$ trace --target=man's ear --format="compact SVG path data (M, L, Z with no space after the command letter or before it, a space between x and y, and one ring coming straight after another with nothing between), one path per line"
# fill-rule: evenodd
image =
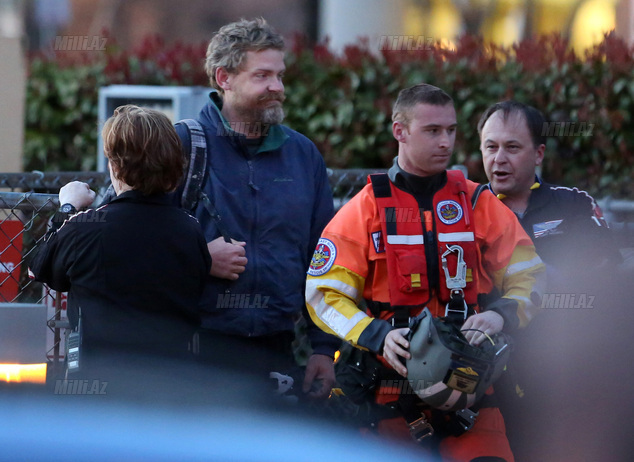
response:
M538 166L542 164L544 158L545 148L545 144L542 144L538 146L536 153L535 165Z
M407 127L401 122L399 121L394 121L392 126L392 130L394 138L400 143L404 143L406 140L406 135L408 131Z
M216 81L219 87L223 89L224 91L231 90L231 75L224 67L220 67L216 69L215 75Z

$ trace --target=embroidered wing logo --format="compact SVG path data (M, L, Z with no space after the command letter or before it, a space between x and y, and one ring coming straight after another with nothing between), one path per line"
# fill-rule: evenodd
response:
M561 234L564 232L558 229L559 225L563 222L563 218L559 220L555 220L539 223L533 224L533 233L535 238L538 238L549 235Z

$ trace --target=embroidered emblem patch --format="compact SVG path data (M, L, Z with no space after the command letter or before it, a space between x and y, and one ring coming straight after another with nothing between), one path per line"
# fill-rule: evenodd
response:
M461 219L463 215L463 211L461 206L455 201L451 200L446 200L440 202L437 206L437 214L440 220L445 224L449 225L453 224L457 222Z
M547 235L562 234L563 232L557 229L559 225L563 222L563 219L559 220L554 220L546 222L534 224L533 229L534 237L537 238L542 237Z
M385 252L385 248L383 239L382 235L382 231L379 231L371 233L372 240L374 245L375 250L376 254Z
M334 263L337 251L334 243L329 240L324 238L320 238L317 245L309 267L308 274L312 276L319 276L327 273Z

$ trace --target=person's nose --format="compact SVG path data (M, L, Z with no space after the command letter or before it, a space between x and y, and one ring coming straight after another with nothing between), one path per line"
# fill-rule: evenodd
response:
M284 85L282 79L278 77L274 77L270 82L268 88L269 92L281 93L285 92L284 91Z
M504 148L500 146L494 156L494 163L499 164L504 164L507 160L507 154Z
M448 149L451 145L451 140L452 136L448 131L444 130L441 135L439 141L439 148L444 149Z

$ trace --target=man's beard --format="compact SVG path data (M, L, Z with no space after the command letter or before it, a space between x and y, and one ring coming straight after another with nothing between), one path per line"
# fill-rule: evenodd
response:
M249 101L244 104L238 104L236 111L244 122L259 123L269 125L281 124L285 116L283 108L281 105L285 98L284 94L276 94L275 96L267 95L260 97L251 105ZM277 101L281 104L270 107L260 107L259 105L269 101Z
M285 115L282 106L273 106L275 107L266 108L261 111L260 119L263 124L269 124L273 125L277 124L281 124L284 119Z

